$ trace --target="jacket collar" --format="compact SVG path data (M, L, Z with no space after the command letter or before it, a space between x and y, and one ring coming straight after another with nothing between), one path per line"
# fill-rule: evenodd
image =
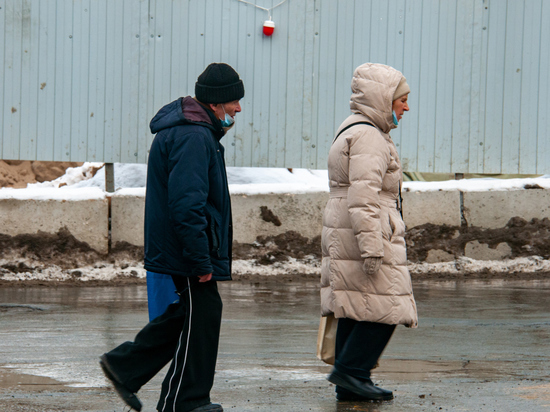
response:
M219 141L224 136L226 132L221 125L221 123L210 109L209 107L190 96L181 98L181 103L182 113L186 123L189 124L195 124L207 127L211 130Z

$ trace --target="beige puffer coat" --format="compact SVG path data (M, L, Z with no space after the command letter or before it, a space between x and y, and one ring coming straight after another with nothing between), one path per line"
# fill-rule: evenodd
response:
M333 312L336 318L345 318L389 324L403 324L410 327L417 327L417 314L410 277L406 264L405 226L398 209L402 172L397 150L388 133L394 126L392 119L392 97L402 77L400 72L386 65L367 63L356 69L353 78L350 106L353 114L341 124L339 131L351 123L368 121L375 126L355 125L343 132L332 145L329 154L328 167L331 193L323 217L321 287L321 306L323 316ZM376 273L368 276L363 270L363 264L366 257L383 257L381 269Z

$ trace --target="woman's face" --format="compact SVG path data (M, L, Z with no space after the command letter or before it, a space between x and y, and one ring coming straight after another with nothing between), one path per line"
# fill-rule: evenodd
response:
M400 121L405 111L409 111L408 100L408 94L405 95L393 101L392 106L392 110L394 111L398 121Z

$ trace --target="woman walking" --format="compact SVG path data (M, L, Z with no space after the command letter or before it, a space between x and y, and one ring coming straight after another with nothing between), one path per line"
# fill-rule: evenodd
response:
M402 72L382 64L366 63L356 69L352 78L351 115L341 124L329 153L328 167L330 186L330 197L324 213L322 238L321 303L323 316L333 313L338 320L334 369L327 379L336 385L337 400L388 400L393 398L393 392L375 386L371 379L371 372L399 323L412 328L417 326L417 314L409 272L406 265L405 225L402 219L400 194L402 182L402 170L396 148L389 134L409 108L407 101L410 89Z

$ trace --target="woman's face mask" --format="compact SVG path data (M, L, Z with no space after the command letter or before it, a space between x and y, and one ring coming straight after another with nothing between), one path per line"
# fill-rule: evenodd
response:
M398 121L396 116L395 111L392 111L393 121L394 125L397 126L398 126Z

